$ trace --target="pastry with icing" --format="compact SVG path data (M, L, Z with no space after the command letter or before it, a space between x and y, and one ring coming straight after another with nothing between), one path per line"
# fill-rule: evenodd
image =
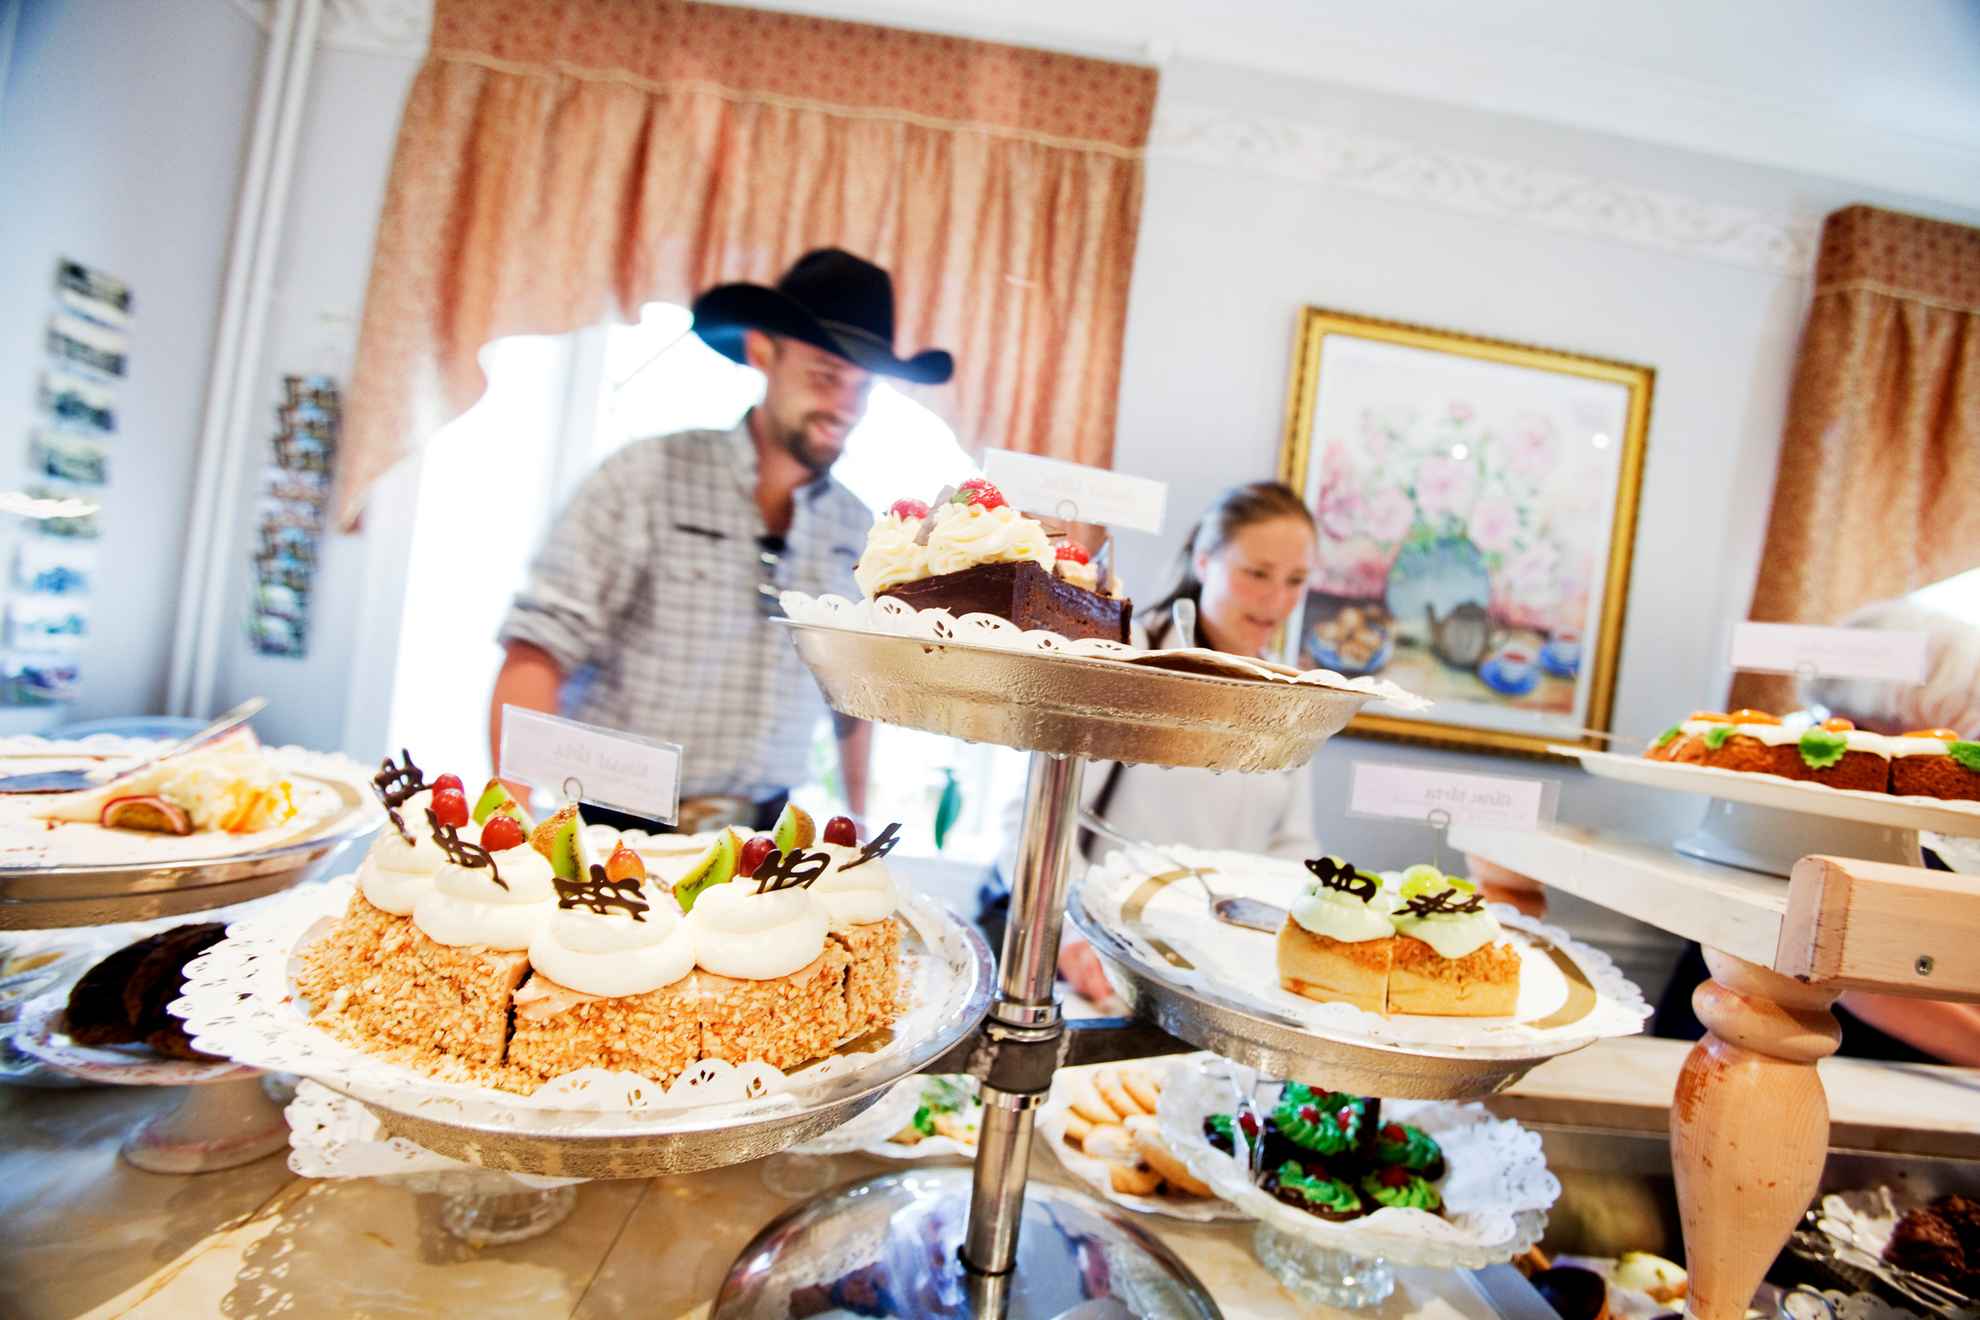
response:
M1474 883L1420 864L1405 870L1401 890L1402 905L1393 916L1398 939L1387 991L1388 1013L1429 1016L1507 1017L1516 1013L1520 982L1520 954L1508 943Z
M1314 879L1291 906L1276 936L1276 958L1281 987L1316 1001L1345 1003L1370 1012L1386 1012L1388 983L1397 945L1392 921L1393 899L1378 876L1359 870L1338 858L1328 857L1305 862Z
M1380 1100L1343 1093L1320 1091L1300 1083L1288 1082L1270 1116L1276 1130L1303 1153L1334 1159L1360 1156L1371 1146L1375 1127L1379 1124Z
M1055 544L1043 524L1011 507L992 483L975 477L932 506L911 498L897 501L875 522L855 571L855 580L866 597L891 596L916 609L941 608L959 617L969 613L989 613L1028 629L1041 629L1072 638L1098 637L1127 642L1132 607L1114 579L1103 584L1087 550L1071 541Z
M1371 1153L1376 1162L1385 1166L1399 1166L1433 1181L1440 1179L1446 1170L1442 1149L1437 1142L1420 1128L1403 1123L1388 1123L1377 1128L1371 1147Z
M819 846L832 863L811 888L830 916L829 937L848 954L846 993L849 1030L858 1035L890 1024L898 1014L899 1001L903 991L900 960L902 928L896 913L899 901L898 887L884 860L898 840L899 824L892 824L863 846L857 838L857 827L848 816L829 819Z
M1951 728L1910 731L1886 740L1890 754L1891 793L1949 800L1980 801L1980 741L1963 739Z
M1368 1208L1354 1184L1343 1178L1333 1176L1327 1167L1317 1163L1303 1165L1299 1162L1288 1160L1269 1170L1260 1181L1261 1187L1281 1201L1327 1221L1340 1222L1361 1218L1368 1213Z
M1359 1189L1377 1207L1420 1210L1442 1216L1443 1204L1441 1194L1431 1180L1397 1164L1369 1171L1360 1178Z
M1448 1172L1441 1147L1429 1134L1408 1124L1381 1121L1381 1100L1287 1082L1262 1127L1254 1113L1207 1115L1202 1126L1206 1143L1236 1160L1245 1158L1240 1144L1248 1138L1262 1140L1256 1175L1258 1186L1283 1202L1333 1222L1352 1220L1384 1208L1413 1209L1441 1216L1444 1212L1442 1184Z

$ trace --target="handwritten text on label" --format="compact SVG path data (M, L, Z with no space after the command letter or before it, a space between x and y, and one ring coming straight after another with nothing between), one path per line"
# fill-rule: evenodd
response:
M1424 821L1437 812L1448 813L1450 823L1487 825L1531 829L1539 827L1547 808L1549 784L1545 781L1412 768L1395 764L1356 762L1353 766L1349 810L1355 814Z
M1928 635L1920 632L1742 622L1735 629L1730 659L1734 670L1788 673L1810 671L1821 677L1877 679L1912 684L1924 682L1928 667Z
M560 791L567 779L578 780L583 801L672 824L678 814L681 746L593 726L505 704L503 711L500 774L541 789Z
M986 449L981 457L984 473L1013 507L1033 514L1153 533L1161 531L1166 503L1166 484L1152 479L1000 449Z

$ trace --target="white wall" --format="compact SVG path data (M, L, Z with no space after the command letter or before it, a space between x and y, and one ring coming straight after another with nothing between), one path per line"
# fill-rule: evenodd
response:
M257 401L249 442L255 455L226 509L238 553L229 560L228 616L215 699L216 709L254 693L271 699L256 727L272 742L343 748L350 703L388 700L389 669L369 693L352 682L358 638L382 627L396 631L409 529L392 515L393 501L382 497L363 531L351 536L327 531L320 544L307 654L300 658L260 656L244 640L250 587L247 551L255 534L255 497L284 375L328 372L348 383L357 325L369 277L374 230L383 199L403 104L419 59L323 46L313 65L268 324L255 372ZM395 494L408 496L416 478L409 469L394 475Z
M263 36L247 18L214 0L153 0L121 4L26 0L18 7L0 100L0 298L0 485L13 486L24 465L57 257L70 256L126 280L134 295L129 374L116 391L121 415L102 512L101 563L114 580L95 595L80 701L64 718L157 711L162 708L194 461L252 93Z
M1765 522L1791 368L1809 287L1805 277L1553 227L1540 206L1515 219L1390 198L1310 179L1263 150L1247 166L1159 153L1150 160L1126 344L1116 465L1171 483L1169 535L1122 538L1130 587L1146 595L1166 576L1169 550L1221 487L1275 474L1297 310L1310 304L1652 365L1657 375L1615 716L1617 730L1644 736L1724 694L1727 627L1745 612ZM1163 72L1162 104L1225 109L1267 124L1281 119L1419 145L1430 153L1476 154L1813 222L1833 208L1867 199L1971 222L1979 220L1853 187L1503 116L1210 66L1175 63ZM1617 789L1544 763L1345 738L1322 749L1315 773L1322 841L1370 865L1418 861L1428 841L1422 831L1341 817L1349 761L1375 757L1563 779L1560 816L1581 825L1664 834L1686 827L1698 804Z

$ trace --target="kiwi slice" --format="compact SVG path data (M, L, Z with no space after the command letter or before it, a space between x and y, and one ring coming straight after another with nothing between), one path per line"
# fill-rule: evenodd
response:
M498 779L491 778L473 806L471 816L473 823L478 826L483 825L496 814L508 814L517 818L527 833L532 827L532 822L522 805Z
M567 881L580 879L582 874L578 852L578 832L583 827L576 804L569 804L559 810L535 828L530 843L549 860L556 876Z
M815 822L810 814L796 804L787 802L779 816L771 832L776 848L787 855L794 852L811 846L816 838Z
M738 838L733 830L724 830L717 837L714 843L674 885L672 891L684 914L690 912L701 893L713 886L729 882L735 877L739 850Z

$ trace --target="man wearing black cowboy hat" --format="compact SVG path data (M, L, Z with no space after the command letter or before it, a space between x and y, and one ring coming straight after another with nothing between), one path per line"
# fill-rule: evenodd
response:
M502 705L506 703L683 743L683 832L732 824L766 830L806 771L811 735L824 706L810 675L773 619L782 589L857 597L851 574L872 519L863 504L828 474L861 416L876 375L942 384L953 371L950 354L932 349L902 360L893 351L894 297L889 273L849 253L827 248L804 255L773 288L737 282L711 289L693 303L693 329L711 348L764 374L765 397L728 431L690 431L633 441L602 463L557 518L498 634L507 652L496 682L490 721L498 757ZM862 723L841 720L838 730L846 799L855 816L864 811L870 730ZM610 819L587 807L587 819ZM653 826L628 817L620 825Z

